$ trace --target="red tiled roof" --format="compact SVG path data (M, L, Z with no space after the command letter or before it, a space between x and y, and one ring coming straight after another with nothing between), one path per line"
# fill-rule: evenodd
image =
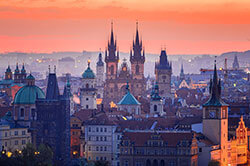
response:
M192 141L193 137L193 135L191 132L185 133L184 132L180 133L172 132L168 132L170 133L157 133L164 142L166 142L168 146L177 146L180 141L185 140ZM145 145L148 140L152 140L151 136L155 135L157 134L156 133L150 132L125 132L122 139L125 140L130 140L134 145L135 146L145 146Z

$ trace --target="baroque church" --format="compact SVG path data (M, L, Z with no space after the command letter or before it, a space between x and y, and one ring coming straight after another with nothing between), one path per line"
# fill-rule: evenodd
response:
M103 103L105 107L109 107L112 103L117 104L127 92L126 88L128 81L129 86L135 97L139 97L145 95L146 84L146 80L144 76L145 51L142 46L142 40L139 39L138 24L137 22L136 31L136 36L133 42L133 50L130 50L130 58L131 68L129 68L125 58L122 63L120 69L118 66L119 60L120 62L119 56L119 52L117 49L117 42L114 38L113 27L112 23L111 30L111 34L110 39L108 42L108 47L105 52L106 74L106 79L104 87L104 92Z

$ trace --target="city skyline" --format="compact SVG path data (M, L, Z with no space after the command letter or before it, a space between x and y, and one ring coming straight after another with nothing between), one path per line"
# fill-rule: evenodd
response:
M0 21L2 26L0 28L0 52L10 52L14 51L31 52L75 51L83 51L81 50L94 51L99 50L99 48L105 49L110 33L110 26L112 19L114 23L114 33L117 38L119 50L123 52L129 52L135 35L136 20L139 24L139 31L145 47L146 53L159 53L162 47L166 47L169 54L219 54L230 51L244 51L248 49L250 38L248 34L250 33L250 21L249 2L242 0L238 2L228 1L223 0L219 1L207 1L201 2L194 0L188 2L184 1L177 2L173 1L164 2L158 1L154 3L150 0L145 2L139 1L100 1L91 2L87 0L82 1L78 0L51 0L46 1L40 0L36 1L28 0L19 1L15 0L0 2Z

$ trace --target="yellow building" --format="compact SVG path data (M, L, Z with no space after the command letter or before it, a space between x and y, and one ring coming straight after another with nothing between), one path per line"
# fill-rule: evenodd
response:
M17 150L21 150L25 147L27 143L31 142L31 135L28 131L28 128L24 127L19 125L14 122L11 116L11 112L7 112L5 116L1 118L0 123L0 145L2 148L3 146L5 150L13 152L13 151Z

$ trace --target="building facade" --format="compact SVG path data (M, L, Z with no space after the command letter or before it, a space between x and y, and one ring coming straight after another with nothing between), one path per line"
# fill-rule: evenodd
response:
M122 137L120 151L120 165L123 166L166 166L170 165L181 166L198 166L198 148L196 139L194 135L190 132L182 132L156 131L158 132L150 131L135 131L133 132L125 132Z

